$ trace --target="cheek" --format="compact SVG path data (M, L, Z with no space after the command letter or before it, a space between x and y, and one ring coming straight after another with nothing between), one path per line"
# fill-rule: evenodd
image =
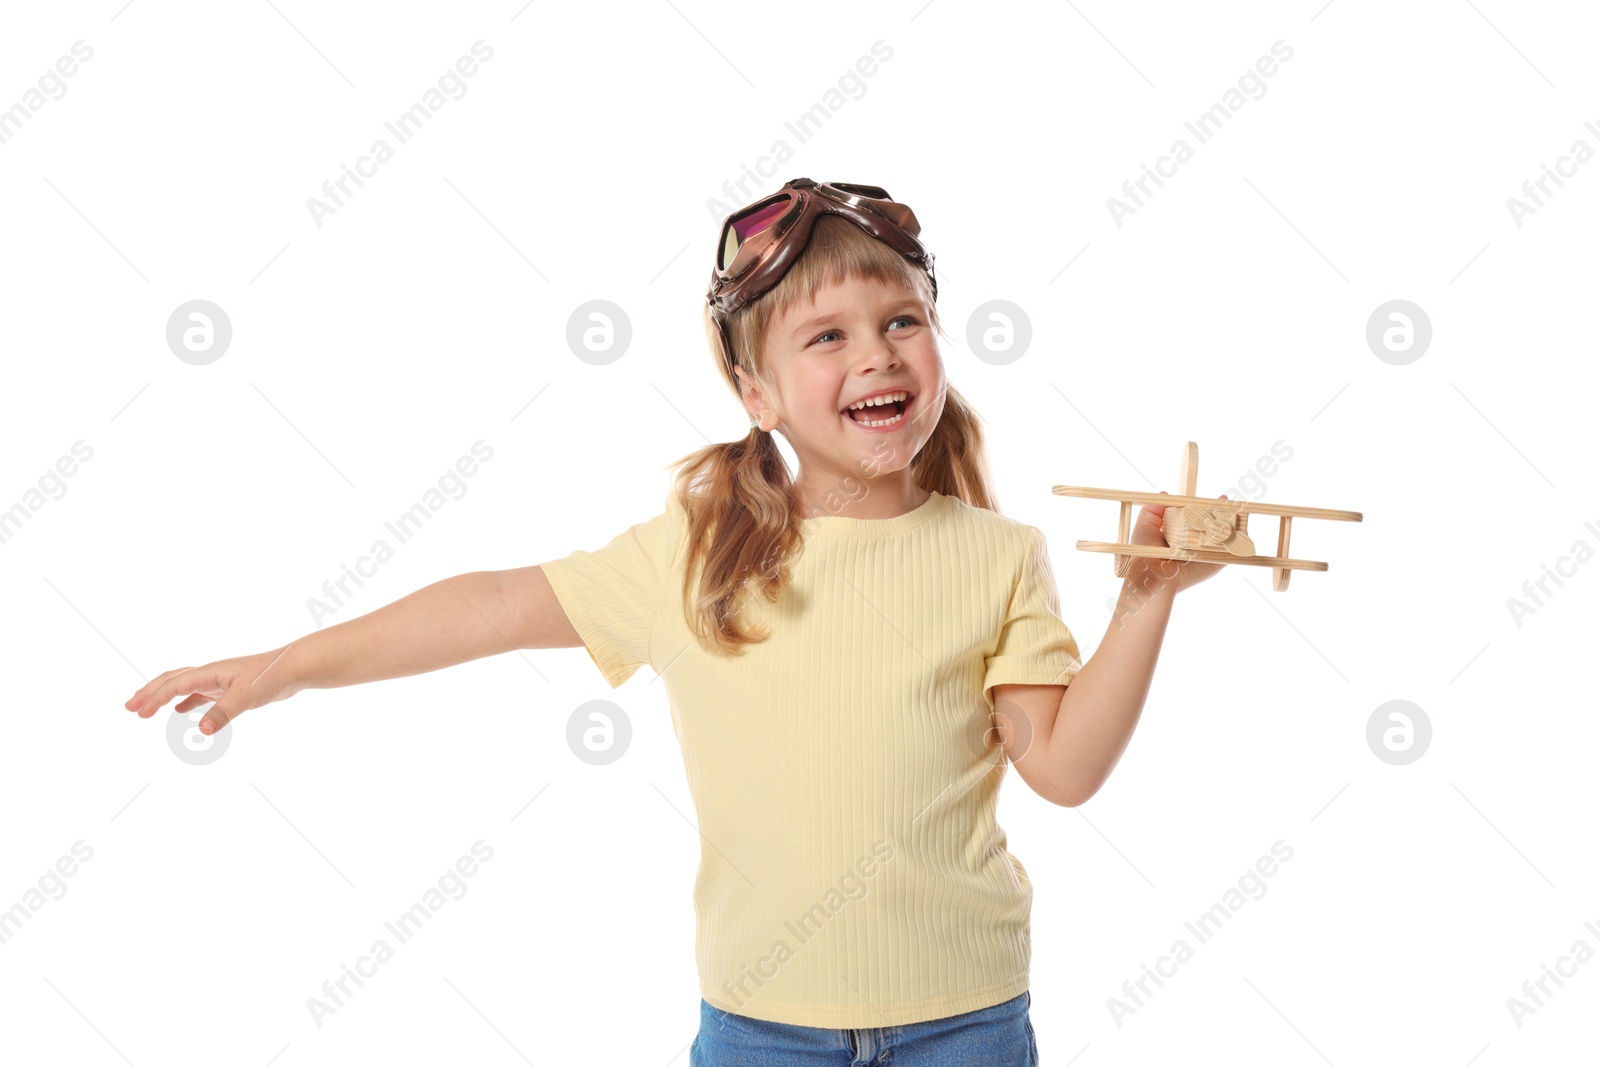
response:
M806 376L798 385L797 397L803 397L805 406L819 414L837 414L836 404L841 393L842 383L834 376L821 372L816 372Z

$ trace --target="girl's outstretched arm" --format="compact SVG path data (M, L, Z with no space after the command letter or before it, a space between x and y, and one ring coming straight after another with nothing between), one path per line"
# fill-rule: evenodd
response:
M173 710L185 713L211 700L217 703L201 720L201 732L211 735L245 711L288 697L306 688L331 688L427 672L513 649L575 647L583 644L540 568L536 566L510 570L471 572L431 584L366 615L314 632L275 650L162 673L139 689L124 707L147 719L174 697L186 696Z
M1027 721L1013 723L1005 731L1008 754L1020 775L1034 791L1057 804L1074 807L1087 801L1101 788L1125 750L1141 715L1177 592L1215 575L1222 565L1134 557L1103 641L1066 687L1037 685L995 686L996 716L1020 714ZM1160 528L1165 505L1147 505L1142 509L1128 543L1167 547Z

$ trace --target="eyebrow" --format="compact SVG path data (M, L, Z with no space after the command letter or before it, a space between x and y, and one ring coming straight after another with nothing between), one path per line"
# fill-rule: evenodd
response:
M793 338L817 328L831 323L843 316L846 312L834 312L816 316L797 325L789 335ZM915 298L908 298L897 303L889 305L887 310L891 312L899 312L908 308L922 309L922 300Z

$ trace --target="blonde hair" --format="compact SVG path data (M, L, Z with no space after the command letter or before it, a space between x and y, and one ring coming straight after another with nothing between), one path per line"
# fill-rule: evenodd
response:
M772 433L753 427L743 440L708 445L667 465L678 469L672 490L686 513L688 533L683 591L685 618L697 641L725 654L736 654L743 645L766 639L771 633L747 631L738 618L740 598L753 592L774 603L791 575L791 563L802 542L803 506ZM853 278L901 285L921 295L934 328L943 334L926 272L846 219L825 215L816 221L806 249L777 285L727 319L737 365L750 377L765 382L762 344L768 324L797 302L813 300L818 289ZM944 408L931 436L911 462L912 481L920 488L959 498L973 507L995 510L979 417L953 386L947 386ZM715 309L704 305L704 320L709 344L720 374L744 409L738 381L722 355Z

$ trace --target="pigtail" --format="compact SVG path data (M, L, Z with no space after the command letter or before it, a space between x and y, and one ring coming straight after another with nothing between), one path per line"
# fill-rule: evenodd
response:
M725 653L736 653L742 645L766 639L770 631L751 631L741 620L743 600L754 594L774 602L789 577L792 558L800 543L800 507L786 463L771 433L753 427L743 440L710 445L679 461L674 490L686 513L688 547L683 590L686 622L696 639Z

